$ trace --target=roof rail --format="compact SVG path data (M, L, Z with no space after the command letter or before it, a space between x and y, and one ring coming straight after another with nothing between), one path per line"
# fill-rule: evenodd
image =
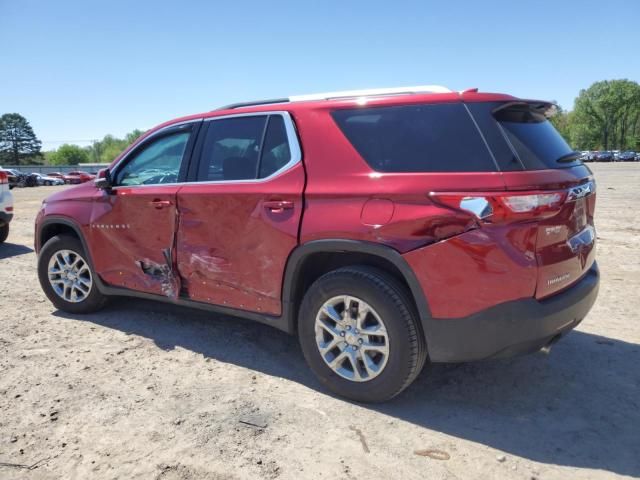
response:
M290 100L287 98L281 98L277 99L271 99L255 101L246 102L242 102L226 105L218 108L215 110L223 110L232 109L251 106L264 105L283 103L288 103Z
M253 106L305 101L312 101L371 96L398 95L404 95L422 93L450 93L453 91L446 87L437 85L424 85L420 86L400 87L338 91L331 92L291 96L287 98L272 99L248 102L235 103L218 108L217 110L222 110L239 108Z
M433 85L424 85L422 86L399 87L387 88L380 88L356 90L339 91L305 95L297 95L289 97L289 101L293 102L302 101L325 100L344 98L369 96L392 95L412 94L421 93L449 93L453 91L443 86Z

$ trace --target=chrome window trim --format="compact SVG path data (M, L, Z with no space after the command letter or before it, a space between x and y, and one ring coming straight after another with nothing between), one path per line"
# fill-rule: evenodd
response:
M165 131L180 126L199 121L210 122L226 119L239 117L279 115L283 117L291 158L289 162L267 177L258 179L232 180L204 181L196 181L152 184L123 186L114 186L112 190L136 188L167 186L234 184L239 184L264 183L286 172L302 161L302 153L297 134L296 128L292 118L288 111L278 110L274 111L256 112L252 112L224 115L206 118L200 118L166 126L151 135L145 141L151 139ZM130 156L131 152L124 157L116 164L112 170L115 171L121 163Z

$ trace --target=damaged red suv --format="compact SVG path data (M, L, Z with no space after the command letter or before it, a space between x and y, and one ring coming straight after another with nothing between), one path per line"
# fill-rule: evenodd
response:
M48 196L37 217L35 238L39 278L45 293L57 308L77 314L99 310L109 297L130 296L154 299L257 320L298 336L306 361L324 385L340 395L360 401L384 401L398 394L416 378L426 362L465 362L533 352L546 347L576 326L587 314L596 299L599 281L594 244L595 183L591 173L547 120L554 108L551 103L469 90L460 93L436 86L331 93L232 105L220 109L167 122L146 133L94 181Z

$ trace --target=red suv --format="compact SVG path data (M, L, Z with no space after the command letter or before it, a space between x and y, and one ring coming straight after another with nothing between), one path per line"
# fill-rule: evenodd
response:
M93 181L48 197L37 217L35 241L41 287L57 308L74 313L91 312L103 306L107 297L124 295L160 300L253 319L298 335L307 362L322 382L339 395L362 401L384 401L398 394L414 380L426 362L466 362L536 351L556 341L585 317L596 299L599 281L594 245L595 183L591 173L548 121L553 104L472 90L458 93L439 86L342 92L240 104L167 122L148 132Z

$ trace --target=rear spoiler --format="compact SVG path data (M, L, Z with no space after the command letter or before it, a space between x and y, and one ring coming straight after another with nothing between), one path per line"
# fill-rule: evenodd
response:
M517 100L519 101L508 102L501 105L493 110L492 113L494 115L499 112L509 109L516 109L524 107L535 112L543 115L547 118L550 118L559 112L557 104L551 102L535 100Z

